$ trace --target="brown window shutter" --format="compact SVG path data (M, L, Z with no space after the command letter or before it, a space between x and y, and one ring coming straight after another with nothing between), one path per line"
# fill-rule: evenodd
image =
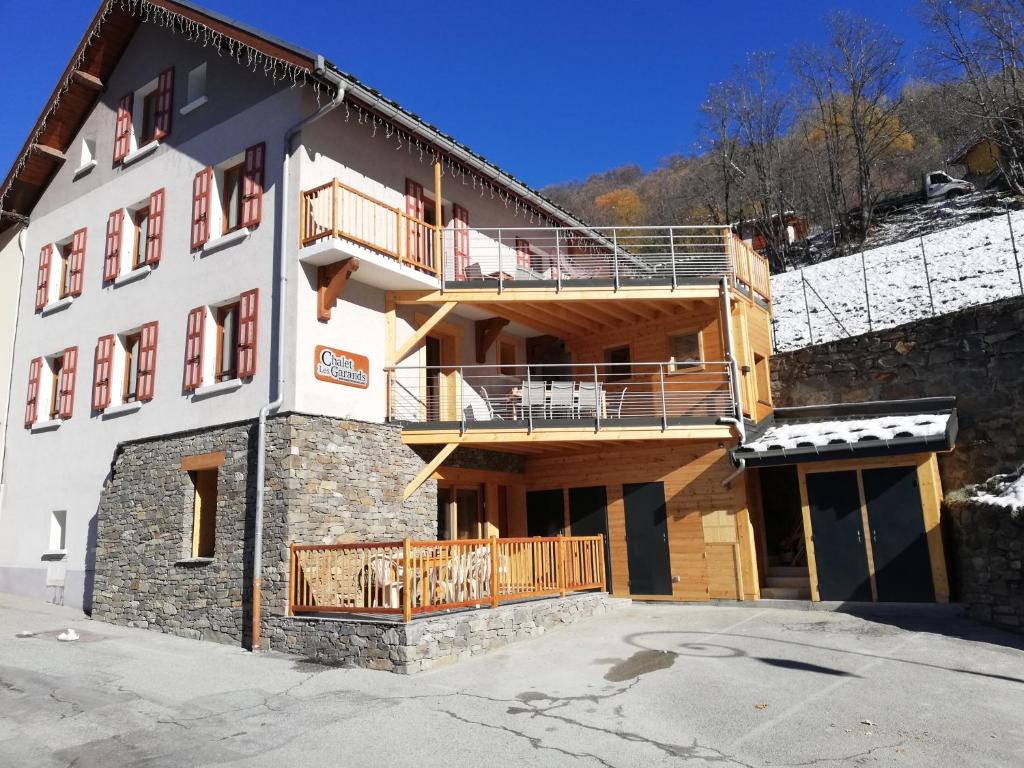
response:
M99 338L96 346L92 406L95 411L102 411L111 404L111 384L110 379L112 370L115 339L114 335L108 335Z
M173 106L174 66L163 71L159 76L157 104L155 118L154 137L159 140L165 138L170 132Z
M37 357L31 361L30 366L26 407L25 418L25 427L31 427L35 422L37 418L38 408L38 395L43 361L41 357Z
M423 220L425 209L423 185L406 178L406 234L407 240L406 257L416 261L421 261L425 255L425 247L422 243L425 237L429 237L422 224L418 223Z
M531 268L531 256L530 258L531 245L529 241L525 239L516 237L515 244L517 259L517 264L522 267Z
M83 282L84 262L87 238L87 228L82 228L74 232L73 236L69 267L70 271L70 288L69 292L71 296L78 296L82 294Z
M59 395L58 406L59 416L62 420L71 418L73 414L77 366L78 346L65 349L63 356L62 367L60 376L58 397Z
M164 208L165 190L161 188L150 195L148 213L148 229L147 240L145 244L145 264L154 265L159 262L162 252L162 243Z
M120 254L124 212L122 208L114 211L109 215L106 233L103 276L105 282L113 281L118 276L120 269Z
M196 390L202 383L202 368L204 329L206 310L204 305L191 310L188 315L186 333L184 369L184 390L189 391Z
M453 204L454 236L455 273L456 279L462 280L466 279L467 272L469 265L469 213L467 209L457 204Z
M207 167L197 173L194 179L193 188L192 215L191 246L193 250L200 248L207 242L210 236L210 228L209 217L212 174L212 168Z
M158 322L151 322L142 327L140 336L138 368L137 375L137 399L142 402L152 400L154 396L158 329Z
M115 138L113 156L114 163L118 163L127 155L130 149L132 130L132 116L134 93L128 93L120 99L118 103L115 127Z
M248 148L245 153L243 177L242 218L242 226L250 228L257 226L261 221L264 173L265 143L261 143Z
M50 266L53 248L52 244L48 244L41 247L37 278L37 287L35 303L35 309L38 311L45 307L48 301L49 291Z
M240 295L239 306L239 322L237 360L237 378L248 378L255 374L257 361L258 289L253 289Z

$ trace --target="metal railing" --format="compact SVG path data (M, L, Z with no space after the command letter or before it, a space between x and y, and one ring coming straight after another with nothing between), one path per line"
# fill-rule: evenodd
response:
M712 422L737 413L732 366L726 362L691 361L647 362L550 365L399 366L388 370L390 419L408 424L457 424L462 432L475 426L524 428L574 426L583 421L599 429L640 420L660 422L663 427L699 422Z
M502 602L592 589L607 590L603 536L512 538L434 541L402 541L324 545L290 545L289 614L316 613L401 614L406 622L414 615L470 607L496 607Z

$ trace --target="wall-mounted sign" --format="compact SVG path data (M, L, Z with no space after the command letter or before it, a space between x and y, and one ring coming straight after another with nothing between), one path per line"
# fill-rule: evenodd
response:
M369 359L364 356L321 345L315 348L314 374L317 380L366 389L369 383Z

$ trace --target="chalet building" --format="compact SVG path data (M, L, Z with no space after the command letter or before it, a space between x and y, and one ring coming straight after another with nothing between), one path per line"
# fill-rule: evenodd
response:
M948 400L773 410L770 382L772 296L766 261L724 227L593 228L319 56L180 1L103 2L2 188L5 219L24 243L0 527L0 588L86 608L103 620L407 671L613 605L612 596L691 600L800 596L826 600L944 600L948 597L939 527L935 452L953 449L956 407ZM457 633L458 611L477 606L491 610Z

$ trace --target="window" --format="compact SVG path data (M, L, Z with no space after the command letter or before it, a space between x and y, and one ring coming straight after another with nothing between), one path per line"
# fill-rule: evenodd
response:
M754 360L755 380L757 391L757 397L758 401L769 406L772 402L771 393L770 371L767 357L754 353Z
M186 104L190 105L206 95L206 62L190 70L187 80L187 99Z
M65 510L57 510L51 512L50 524L49 543L48 549L52 552L66 550L66 516L67 514Z
M242 191L244 165L240 163L224 170L221 196L222 210L222 232L226 234L242 227L242 202L243 198Z
M81 140L80 157L80 162L79 167L84 168L94 162L95 156L95 138L84 138Z
M134 227L134 237L130 263L133 270L138 268L146 263L146 249L149 232L149 207L144 207L139 209L132 214L132 220Z
M514 343L510 341L498 341L498 354L499 372L503 375L510 376L514 376L516 372L515 368L516 364L516 347Z
M606 377L610 380L631 377L631 357L629 345L620 346L606 349L604 353L604 362L608 366Z
M141 340L141 332L126 336L124 340L125 359L124 376L124 385L122 398L124 403L135 402L138 397L138 381Z
M72 253L73 247L71 241L59 247L60 255L60 266L61 272L59 286L59 298L62 299L70 295L72 291Z
M212 468L190 471L189 475L193 488L194 497L193 506L193 519L191 557L196 558L214 558L216 518L218 469Z
M157 112L159 97L159 92L154 90L143 97L142 104L141 126L140 137L140 145L145 145L156 138Z
M237 378L238 341L238 326L239 304L235 303L217 309L216 316L216 360L215 381L219 382Z
M668 340L669 354L669 371L676 371L700 369L702 365L702 340L700 332L691 332L671 335Z
M51 383L50 396L49 419L56 420L60 418L60 392L61 376L63 368L63 354L46 359L50 370L50 379Z

